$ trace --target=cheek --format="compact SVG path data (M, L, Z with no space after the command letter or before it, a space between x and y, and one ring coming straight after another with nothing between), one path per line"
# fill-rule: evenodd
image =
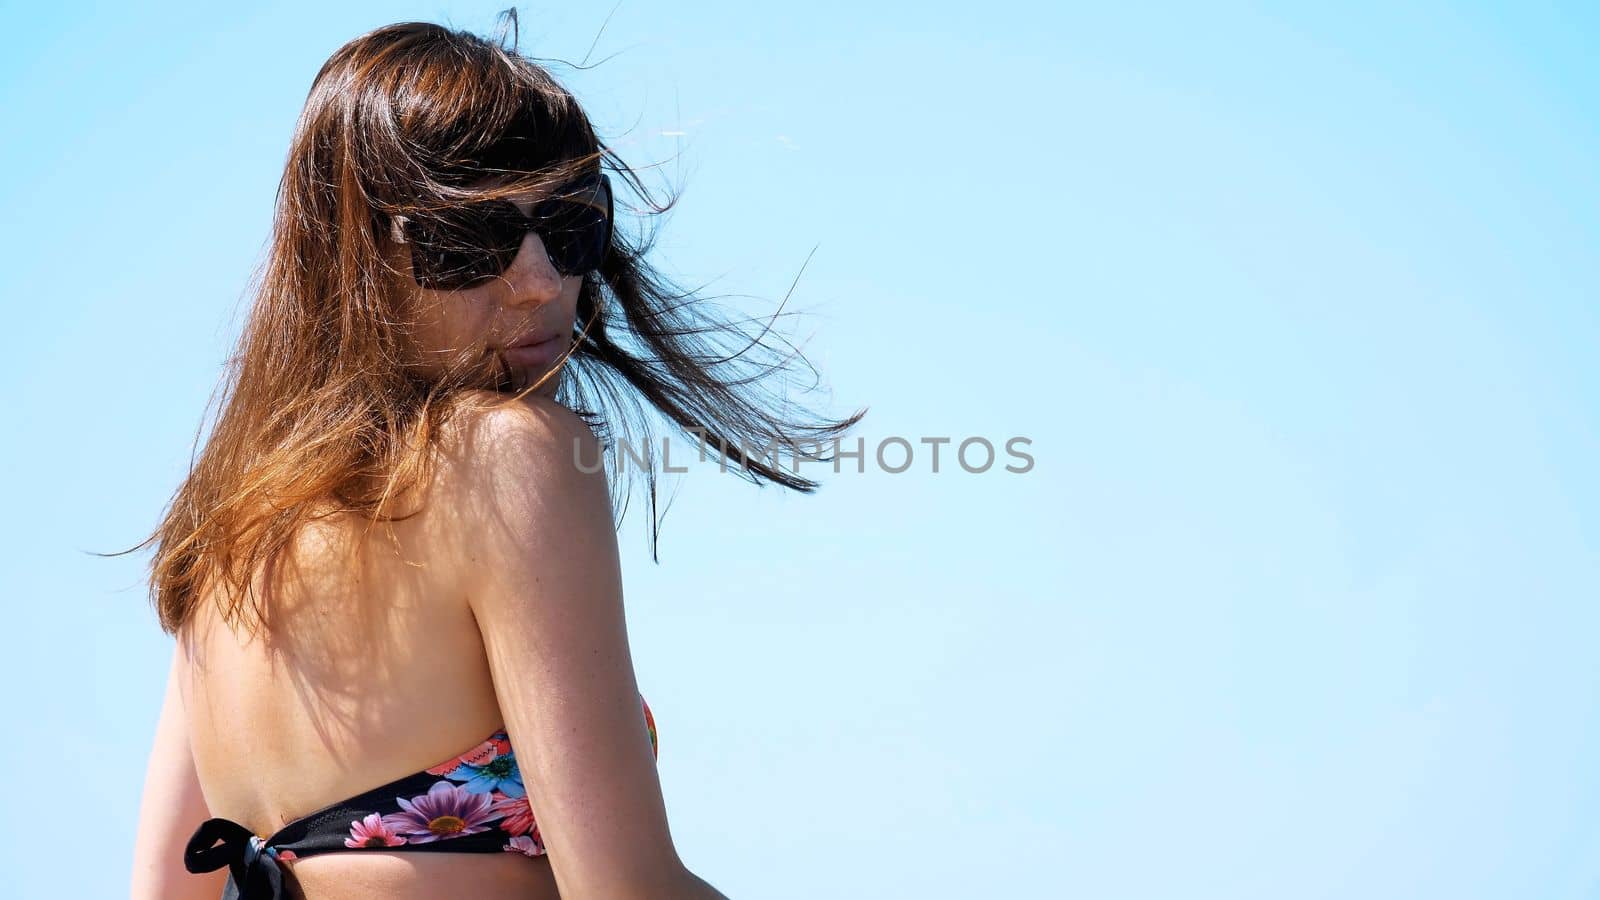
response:
M493 322L494 304L479 292L470 290L456 293L428 292L429 328L446 347L458 348L486 336Z
M420 290L415 298L414 339L418 349L427 357L435 357L468 347L487 338L493 323L493 304L471 291L454 293Z
M450 296L441 303L444 320L458 347L484 339L490 332L494 320L496 305L485 292L465 291Z

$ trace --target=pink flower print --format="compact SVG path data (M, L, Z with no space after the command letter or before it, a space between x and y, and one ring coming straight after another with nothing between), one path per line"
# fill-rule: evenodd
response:
M498 757L512 752L509 737L504 731L499 731L477 746L466 752L425 770L430 775L447 775L465 765L480 767L484 766Z
M474 794L448 781L440 780L427 793L410 799L396 798L402 811L382 816L382 823L411 843L426 843L489 830L489 825L497 816L491 811L492 799L489 794Z
M533 857L547 854L545 848L536 835L521 835L511 838L503 849L510 852L520 852L528 856Z
M527 796L513 797L497 792L492 795L494 799L492 812L506 816L500 823L500 829L511 835L523 835L535 830L536 824Z
M657 730L653 714L648 705L641 695L641 703L643 710L646 725L652 747L652 751L655 758L659 759L659 746Z
M354 848L384 847L399 846L407 843L406 839L396 834L378 813L371 813L359 821L352 822L350 834L344 841L345 847Z

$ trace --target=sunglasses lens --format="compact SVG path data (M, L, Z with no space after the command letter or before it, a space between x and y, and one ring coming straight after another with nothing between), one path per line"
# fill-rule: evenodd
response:
M602 177L585 180L560 196L547 200L540 204L534 215L539 222L538 230L552 264L564 275L580 275L599 268L611 239L611 200L608 181Z
M472 205L425 219L414 219L407 223L407 237L412 243L412 261L414 277L420 286L440 290L453 290L468 287L504 272L516 255L523 233L517 222L516 210L509 203L492 202Z

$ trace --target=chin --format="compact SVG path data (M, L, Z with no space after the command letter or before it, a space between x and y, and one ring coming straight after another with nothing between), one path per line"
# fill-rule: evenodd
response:
M554 397L560 385L562 372L551 372L543 383L529 393L549 397ZM517 391L519 392L546 375L544 371L520 372L515 382Z

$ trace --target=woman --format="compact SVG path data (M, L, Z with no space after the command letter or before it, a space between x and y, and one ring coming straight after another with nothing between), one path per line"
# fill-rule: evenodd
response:
M599 460L618 466L615 444L602 437L647 403L750 478L809 492L817 485L748 448L787 448L808 460L860 419L787 421L755 387L782 366L732 371L754 342L671 289L642 258L651 243L613 226L612 172L645 196L637 176L600 141L573 96L515 48L515 12L506 11L510 44L419 22L381 28L341 47L318 73L294 136L278 198L273 240L211 434L156 532L151 584L163 628L177 638L142 804L133 885L135 900L213 897L566 898L722 897L681 862L670 837L657 770L655 721L636 684L625 631L611 484ZM736 349L724 354L711 339L733 335Z

